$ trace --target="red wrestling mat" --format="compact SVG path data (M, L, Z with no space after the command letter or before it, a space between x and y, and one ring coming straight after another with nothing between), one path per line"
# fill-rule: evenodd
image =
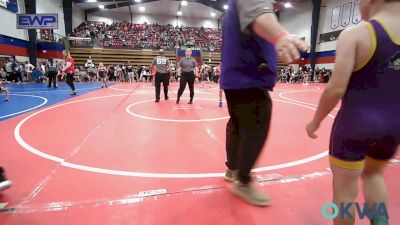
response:
M312 140L307 138L304 127L312 116L323 86L318 84L309 86L280 84L271 95L274 101L271 132L268 141L253 173L264 191L272 196L274 205L267 208L259 208L248 205L231 194L229 190L230 185L222 179L225 168L225 129L228 113L226 107L218 108L218 86L196 85L194 105L187 105L187 99L182 99L179 105L174 104L178 84L171 84L170 100L154 104L154 87L150 84L128 84L124 83L86 94L3 122L0 131L2 151L1 165L6 168L8 177L14 182L14 187L0 195L0 201L7 204L0 215L1 224L178 224L331 224L321 214L322 205L331 201L331 176L328 169L327 150L332 118L326 120L319 132L320 139ZM396 201L400 185L395 180L399 169L396 162L388 168L388 188L392 200L389 204L392 224L400 222L400 216L393 213L400 209L400 201ZM182 98L189 97L187 89ZM357 224L368 224L366 220Z

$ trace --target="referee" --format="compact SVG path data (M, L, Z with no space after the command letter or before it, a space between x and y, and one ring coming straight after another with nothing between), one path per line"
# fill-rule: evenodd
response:
M160 100L160 90L161 82L163 83L164 89L164 94L165 100L169 100L168 94L169 78L170 64L169 60L165 55L165 51L162 49L160 49L159 54L159 56L155 57L150 67L151 72L152 71L154 66L156 66L155 84L156 90L156 99L155 101L157 104Z
M181 72L180 85L177 98L176 103L179 104L180 98L184 91L186 87L186 83L190 84L189 85L190 93L190 100L187 104L193 104L194 90L194 85L197 69L197 64L196 60L192 57L192 50L189 48L187 48L185 53L185 57L180 60L178 65Z

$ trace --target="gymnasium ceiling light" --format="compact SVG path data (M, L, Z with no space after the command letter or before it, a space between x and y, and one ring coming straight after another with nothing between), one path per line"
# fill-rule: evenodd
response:
M292 8L293 7L291 3L288 2L284 4L284 7L287 8Z
M147 9L143 6L140 6L139 9L139 11L143 12Z
M136 4L137 3L141 2L141 0L135 0Z
M89 3L97 2L97 0L87 0L88 4Z
M226 10L229 8L227 4L226 4L222 7Z
M183 12L182 14L182 11L178 11L177 14L178 16L182 16Z
M104 9L106 7L104 5L100 5L98 6L100 9Z
M215 12L211 12L210 14L213 18L214 16L215 18L216 14Z
M184 0L185 1L181 1L181 5L184 6L185 6L189 3L188 2Z

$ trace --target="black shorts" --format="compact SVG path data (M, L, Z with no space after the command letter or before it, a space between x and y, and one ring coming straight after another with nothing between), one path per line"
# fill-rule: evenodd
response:
M105 78L106 76L107 75L103 72L99 72L99 77L101 78Z

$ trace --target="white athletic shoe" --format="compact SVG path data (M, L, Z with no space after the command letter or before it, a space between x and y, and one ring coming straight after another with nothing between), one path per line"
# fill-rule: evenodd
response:
M4 170L1 166L0 169L0 192L5 190L11 187L12 183L11 181L7 180L7 179L4 174Z
M0 192L5 190L11 187L12 186L12 182L8 180L7 180L0 182Z

